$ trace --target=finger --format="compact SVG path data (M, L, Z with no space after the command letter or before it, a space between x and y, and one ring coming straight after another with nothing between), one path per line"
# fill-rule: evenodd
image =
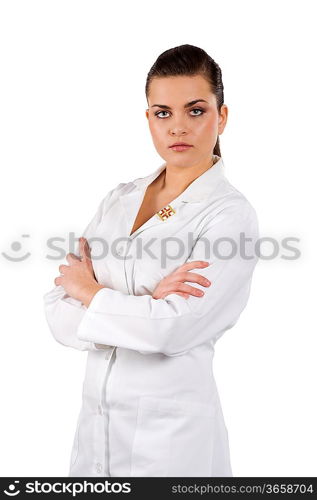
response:
M168 295L171 293L174 293L187 299L189 296L190 295L185 293L179 292L168 292L166 293L167 292L163 293L161 296L157 297L154 298L158 299L163 299Z
M61 283L62 277L58 277L54 279L54 284L57 286L62 285L62 281Z
M204 292L196 288L185 284L180 282L176 282L164 289L164 293L183 292L187 293L194 296L200 297L204 295Z
M162 293L162 296L158 298L163 298L163 299L167 296L171 294L176 294L185 298L188 298L189 296L189 294L180 292L177 292L172 290L170 291L164 291L166 292Z
M90 249L87 241L86 238L82 237L80 238L79 239L79 248L80 256L81 256L83 260L91 260L90 255Z
M80 258L83 259L84 259L85 255L84 254L84 249L85 239L82 237L80 237L79 240L79 250Z
M212 282L209 280L204 276L197 273L181 271L176 271L170 275L165 278L165 285L168 285L177 282L183 282L188 281L197 283L203 286L210 286Z
M59 268L59 272L61 273L65 273L66 270L69 269L69 266L65 265L60 265Z
M201 275L197 273L189 272L179 272L175 274L175 279L177 276L177 281L181 281L183 282L188 281L197 283L203 286L210 286L211 284L210 280L209 280L204 276Z
M203 268L207 267L212 264L211 263L207 261L194 261L190 262L187 262L181 265L177 270L187 271L188 270L196 268Z
M189 299L189 294L185 293L177 292L175 292L176 294L183 297L187 299L188 297Z
M68 253L66 256L66 258L67 262L72 263L75 261L81 261L81 257L78 256L72 253Z

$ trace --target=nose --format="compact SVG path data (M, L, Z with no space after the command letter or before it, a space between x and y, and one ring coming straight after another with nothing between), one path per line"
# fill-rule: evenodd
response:
M182 136L187 134L187 131L186 133L185 129L178 127L176 129L176 127L172 129L171 130L170 132L172 136Z
M175 120L174 122L171 126L170 130L170 134L173 136L179 136L186 135L188 132L186 125L179 120L176 122Z

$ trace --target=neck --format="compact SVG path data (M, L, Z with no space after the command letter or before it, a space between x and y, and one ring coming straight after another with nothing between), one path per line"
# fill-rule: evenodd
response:
M173 165L166 165L166 167L159 176L158 181L159 184L158 189L162 192L173 195L177 195L181 193L197 178L201 175L207 170L212 167L214 163L212 159L208 158L208 161L201 164L188 167L181 167Z

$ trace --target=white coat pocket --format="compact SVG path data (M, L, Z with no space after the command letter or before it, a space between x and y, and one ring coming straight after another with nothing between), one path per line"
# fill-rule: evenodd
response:
M132 449L131 476L148 476L152 477L157 476L210 476L212 469L213 446L215 415L215 403L201 403L162 398L144 396L139 398L138 412L134 439Z

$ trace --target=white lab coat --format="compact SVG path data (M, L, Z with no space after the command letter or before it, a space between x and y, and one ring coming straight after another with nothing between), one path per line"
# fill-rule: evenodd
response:
M82 406L78 419L70 461L69 476L125 477L130 476L232 476L228 437L212 367L215 342L236 323L248 300L254 267L258 259L253 250L258 234L258 224L255 210L245 196L229 183L225 175L222 157L214 155L215 164L195 180L170 205L176 213L163 220L156 213L129 237L146 189L165 167L165 163L148 176L120 184L109 192L101 202L95 215L83 234L89 241L96 280L107 287L98 291L87 308L79 301L67 295L62 286L56 286L44 296L46 318L54 338L66 346L88 351L85 379L83 383ZM194 260L208 260L212 265L190 271L206 276L212 283L209 288L192 282L186 283L205 292L203 297L191 296L186 299L174 293L156 301L151 295L159 281L185 262ZM246 254L253 258L242 258L239 251L230 259L220 258L229 254L233 246L219 245L217 255L206 253L204 240L212 244L219 238L231 238L234 244L239 244L240 231L253 240L246 248ZM165 253L161 244L164 239L168 254L165 263L161 256ZM111 249L117 238L122 239Z

